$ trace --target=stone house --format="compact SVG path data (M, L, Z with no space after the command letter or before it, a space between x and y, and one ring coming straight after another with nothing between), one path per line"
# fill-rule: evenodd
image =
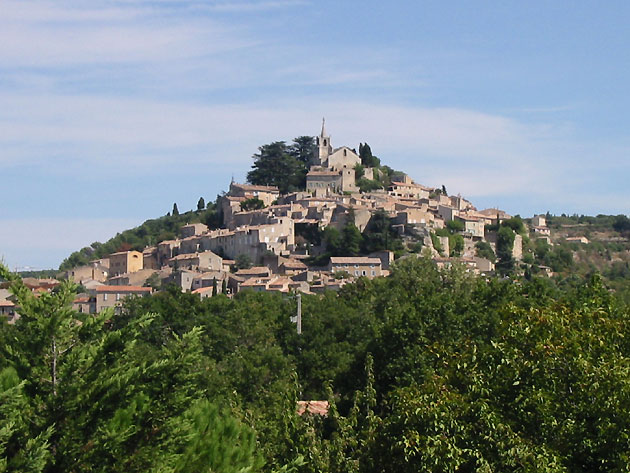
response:
M111 254L109 257L109 272L110 276L117 276L126 273L134 272L143 269L143 254L137 251L125 251Z
M322 169L316 168L311 168L306 177L306 187L307 191L311 192L317 196L323 196L333 193L354 192L358 191L355 182L355 172L354 168L343 168L339 170Z
M463 233L474 238L484 239L485 230L485 219L466 215L461 214L456 216L456 219L464 223L464 229Z
M382 275L382 266L381 259L370 257L360 257L331 257L327 269L330 273L341 272L346 272L352 276L364 276L370 278L377 277Z
M0 301L0 316L6 317L9 323L14 323L17 317L16 314L16 307L13 302L9 300L4 299Z
M459 211L453 207L449 205L438 204L437 214L446 222L450 221L455 219L455 218L459 213Z
M195 270L211 270L220 271L223 267L223 259L212 251L206 251L199 253L186 253L175 256L168 261L168 265L173 268Z
M388 189L389 194L396 197L410 197L418 199L429 198L429 189L423 186L416 184L412 182L408 182L392 181Z
M223 281L228 278L228 273L224 271L208 271L196 276L197 277L193 278L191 289L194 291L198 289L205 288L212 288L216 284L217 289L217 293L222 293L222 287Z
M490 220L490 224L496 225L501 223L503 221L508 220L512 217L504 211L497 208L488 208L477 212Z
M201 236L201 249L209 250L228 258L235 259L240 255L248 255L253 262L259 262L267 252L279 255L288 254L295 246L294 227L293 220L287 217L279 217L268 225L248 226L232 230L220 229Z
M162 267L166 265L168 260L175 256L179 252L180 242L179 240L165 240L157 244L157 261L158 267Z
M97 287L89 293L95 298L93 309L97 313L98 313L107 308L113 308L117 313L119 310L123 300L130 296L144 296L152 294L152 289L148 287L130 286L117 286L105 285Z
M193 224L189 224L181 227L180 232L181 237L184 238L200 235L208 231L208 227L204 224L200 223L195 223Z
M148 247L143 250L143 269L154 269L156 270L160 268L160 265L158 263L158 251L157 246L151 246L153 247Z
M536 215L532 218L531 223L533 227L546 227L546 216L544 215Z
M191 291L194 279L200 275L198 272L186 269L178 269L173 271L161 280L163 286L170 285L175 285L180 288L182 292L186 292Z
M274 186L267 186L243 184L232 182L227 196L241 198L241 202L248 199L256 198L262 201L265 206L269 206L278 199L280 194L278 188Z
M82 281L93 280L104 282L108 278L109 268L95 262L87 265L76 267L69 270L64 273L66 278L78 284L82 284L84 282Z

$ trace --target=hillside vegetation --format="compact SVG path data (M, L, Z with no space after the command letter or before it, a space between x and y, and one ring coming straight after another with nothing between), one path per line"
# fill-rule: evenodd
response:
M96 242L73 253L61 263L59 270L63 271L86 264L90 261L104 257L112 253L120 251L134 250L141 251L146 247L157 244L162 241L173 239L178 236L182 226L193 223L203 223L214 229L221 223L214 203L210 203L205 210L190 211L180 214L169 214L165 216L148 220L139 226L119 233L104 243Z

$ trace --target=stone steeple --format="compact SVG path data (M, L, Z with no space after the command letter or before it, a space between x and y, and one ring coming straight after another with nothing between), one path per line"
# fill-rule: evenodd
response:
M317 148L316 155L314 161L314 165L326 167L328 163L328 158L332 152L332 147L330 141L330 136L327 135L325 128L325 120L323 117L322 122L322 127L320 135L317 138Z

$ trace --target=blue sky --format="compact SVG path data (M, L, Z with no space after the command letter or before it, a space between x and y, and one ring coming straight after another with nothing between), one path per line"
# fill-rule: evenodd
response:
M192 209L201 195L208 201L227 188L231 177L243 181L258 145L318 132L323 115L334 146L368 143L385 164L407 172L424 185L445 185L450 193L460 193L481 208L498 206L511 213L628 213L630 76L630 3L623 1L506 1L502 2L249 0L243 1L177 0L1 0L0 15L0 256L12 267L54 268L72 251L163 214L177 201L180 210Z

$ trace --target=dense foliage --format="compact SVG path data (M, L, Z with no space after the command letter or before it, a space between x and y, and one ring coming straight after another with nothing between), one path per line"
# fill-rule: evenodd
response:
M303 295L303 334L298 336L290 319L297 302L280 294L242 293L232 300L220 295L203 300L174 289L146 298L129 300L121 315L84 316L70 310L71 286L65 285L56 293L34 298L16 279L13 286L19 297L22 317L15 325L0 328L0 471L294 471L305 472L508 471L627 472L630 448L630 373L629 310L595 277L574 287L559 288L542 279L518 282L473 277L456 268L441 272L426 258L409 258L395 266L391 276L345 286L339 294ZM329 399L330 411L327 418L296 414L296 400ZM3 268L2 277L14 280Z
M316 149L313 137L303 136L294 139L292 145L288 145L283 140L260 146L257 153L253 155L254 163L247 175L248 182L256 185L277 186L281 193L303 190L306 186L306 174Z

